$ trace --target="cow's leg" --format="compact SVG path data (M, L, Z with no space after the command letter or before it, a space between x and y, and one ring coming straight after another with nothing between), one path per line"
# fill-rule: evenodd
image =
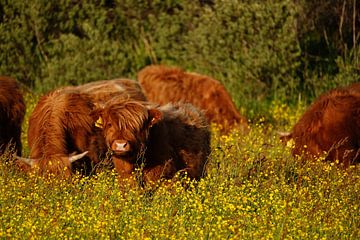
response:
M126 184L126 181L130 183L131 186L135 186L137 185L136 180L133 175L133 173L135 169L134 164L131 163L122 159L115 157L112 158L116 170L118 174L118 177L120 185Z
M185 164L185 169L187 173L187 174L191 179L195 179L198 180L202 177L203 177L205 170L205 165L207 160L207 156L202 152L196 153L198 154L189 153L185 151L181 151L181 154L182 160Z
M170 159L163 164L160 164L153 167L149 169L144 169L144 180L146 184L150 184L150 185L162 179L172 179L178 170L179 169L176 165L174 160Z

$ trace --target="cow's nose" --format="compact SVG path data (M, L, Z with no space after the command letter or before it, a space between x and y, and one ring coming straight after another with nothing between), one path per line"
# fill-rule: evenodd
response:
M115 140L112 144L111 149L116 152L119 153L124 153L129 152L131 147L129 142L125 140Z

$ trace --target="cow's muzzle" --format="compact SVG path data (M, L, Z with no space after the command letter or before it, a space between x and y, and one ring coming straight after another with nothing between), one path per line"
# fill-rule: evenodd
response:
M112 151L114 155L120 155L118 156L128 155L131 151L131 145L129 141L123 140L115 140L111 145L111 151Z

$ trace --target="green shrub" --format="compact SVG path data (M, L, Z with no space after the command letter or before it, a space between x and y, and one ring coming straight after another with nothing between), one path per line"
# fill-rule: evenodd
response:
M295 90L296 84L294 77L294 72L297 67L299 54L300 54L294 26L295 20L296 6L289 1L278 1L265 3L240 1L217 1L213 7L202 8L194 17L189 19L184 13L192 10L187 8L176 16L167 17L169 21L187 22L187 32L180 28L170 28L173 26L159 27L155 29L163 29L168 34L154 40L155 52L159 53L158 57L167 63L180 65L192 70L205 73L215 77L224 83L234 97L239 107L250 99L264 100L268 97L285 96Z
M32 0L26 1L13 1L1 0L0 5L1 16L0 21L0 74L13 76L37 91L46 91L62 85L79 84L95 80L123 77L135 78L138 70L151 63L160 63L182 67L187 70L209 75L221 81L229 91L239 109L252 118L256 115L264 114L273 99L294 102L301 98L309 101L324 91L336 86L358 81L359 77L359 42L351 20L351 10L355 9L355 5L344 2L335 6L338 10L345 6L344 19L342 23L342 38L338 40L336 26L340 26L339 22L334 26L326 22L327 15L339 20L338 11L329 10L326 0L315 4L310 1L281 0L261 1L236 0L232 1L219 0L209 1L174 0L136 1L129 0L53 1ZM359 16L355 14L355 26L359 26L358 22ZM331 32L331 38L325 39Z

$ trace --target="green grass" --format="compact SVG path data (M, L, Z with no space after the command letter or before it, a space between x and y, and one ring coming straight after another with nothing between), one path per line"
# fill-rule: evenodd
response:
M8 156L3 155L0 160L0 239L7 239L360 239L360 166L355 166L345 169L335 163L325 162L321 159L305 162L291 156L291 148L280 143L276 134L276 130L288 130L303 111L303 107L292 109L280 103L274 103L269 111L273 120L262 119L251 124L252 129L248 135L243 135L235 130L226 136L220 136L216 127L213 127L212 152L207 168L208 175L197 183L189 182L185 179L162 185L155 190L131 188L127 185L119 186L115 172L105 171L91 178L81 178L76 176L70 181L41 177L34 174L26 174L19 171L9 163L5 163Z

